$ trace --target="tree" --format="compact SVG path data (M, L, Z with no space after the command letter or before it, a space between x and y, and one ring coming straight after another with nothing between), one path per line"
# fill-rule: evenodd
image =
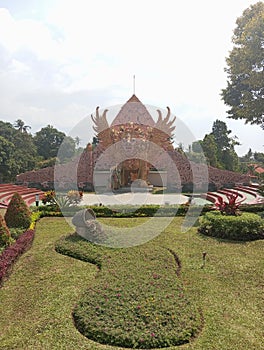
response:
M212 131L211 135L213 136L217 147L217 155L218 165L224 169L228 170L237 171L239 170L239 158L234 149L235 145L239 145L239 143L236 136L232 137L230 135L232 131L228 129L226 123L220 120L216 120L213 124Z
M37 148L38 154L41 156L45 159L56 157L59 149L66 135L62 132L58 131L57 129L50 125L48 125L37 132L34 138L34 142Z
M256 161L261 163L264 164L264 153L260 152L255 152L254 155L254 160L256 160Z
M14 126L17 130L18 128L18 131L22 132L27 133L28 129L32 129L31 128L29 125L25 125L24 121L20 119L17 119L14 124Z
M81 141L80 137L76 136L74 139L76 147L78 147L80 145Z
M212 167L217 167L219 166L218 162L217 153L217 146L213 135L211 134L207 134L201 143L203 151L209 165L214 166Z
M4 182L9 180L12 172L12 159L14 155L15 147L13 143L4 138L5 137L0 136L0 182Z
M12 124L0 121L0 163L0 167L1 181L7 182L14 181L17 174L33 169L38 159L37 154L36 148L34 144L32 135L27 133L16 130Z
M202 145L202 141L200 140L196 141L195 140L192 144L192 148L191 146L193 152L198 153L202 153L203 151Z
M58 158L60 162L70 161L69 160L75 155L75 148L76 144L75 140L71 137L66 135L61 145L60 146L58 153Z
M232 40L234 47L226 60L228 68L225 69L228 75L227 88L223 89L221 94L225 104L232 108L228 111L229 118L238 119L244 119L246 123L257 124L264 128L264 39L264 2L258 2L244 11L242 16L237 19L236 26Z
M231 138L228 136L230 135L232 131L227 129L227 127L226 123L222 121L217 119L213 124L212 129L212 135L217 145L218 151L221 152L226 149L230 148Z

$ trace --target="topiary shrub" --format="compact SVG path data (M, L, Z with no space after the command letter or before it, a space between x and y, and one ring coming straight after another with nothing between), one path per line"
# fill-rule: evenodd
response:
M14 193L13 197L12 197L5 214L5 219L6 223L9 228L15 227L18 228L18 227L26 229L30 226L31 222L31 214L26 204L19 193Z
M12 242L13 241L9 230L4 219L0 213L0 247L4 247L9 246Z
M259 215L251 213L243 213L239 216L231 216L223 215L219 212L209 212L202 216L199 220L199 225L198 232L209 236L232 240L246 241L249 240L264 239L264 222Z

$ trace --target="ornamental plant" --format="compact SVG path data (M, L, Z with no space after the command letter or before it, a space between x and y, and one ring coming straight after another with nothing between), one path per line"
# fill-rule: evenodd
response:
M239 194L234 192L225 194L227 198L228 201L227 202L221 197L218 198L218 203L215 204L216 209L220 211L223 215L240 215L239 209L240 203L237 199L238 199Z
M81 202L82 198L82 193L76 190L69 190L67 194L67 198L70 204L75 205L79 204Z
M30 226L31 222L31 215L30 211L25 202L19 193L14 193L9 204L4 217L7 225L10 228L21 228L26 229Z
M55 192L54 190L50 190L50 191L45 192L42 199L43 204L55 204Z
M4 247L9 246L12 242L12 240L10 232L8 228L4 219L0 213L0 247Z

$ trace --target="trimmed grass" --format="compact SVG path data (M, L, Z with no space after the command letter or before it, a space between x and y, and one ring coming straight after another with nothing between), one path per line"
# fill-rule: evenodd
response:
M263 257L264 241L237 243L224 241L198 235L196 229L192 229L186 233L178 233L182 218L175 218L169 227L158 237L149 243L159 247L167 247L176 251L182 263L181 278L189 298L202 308L204 319L204 326L200 335L190 344L172 347L169 349L225 350L264 349L263 343L262 311L264 307L263 292ZM0 291L0 349L7 350L79 349L99 350L119 348L101 345L85 338L75 328L72 321L72 311L86 289L94 283L98 271L97 266L55 253L54 243L63 235L73 231L62 218L43 218L37 225L37 232L32 249L22 256L15 266L13 273ZM100 219L106 222L116 221L125 226L128 219L118 219ZM204 268L201 268L203 251L207 251L207 259Z

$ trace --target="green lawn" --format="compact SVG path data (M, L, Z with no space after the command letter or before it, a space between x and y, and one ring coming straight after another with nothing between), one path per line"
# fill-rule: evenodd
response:
M263 337L262 314L264 308L263 291L263 257L264 241L241 243L224 242L212 238L199 236L195 228L186 233L180 233L179 226L183 218L175 218L169 227L158 237L148 243L157 249L170 248L177 252L182 264L181 281L185 287L187 295L193 302L201 307L204 323L201 333L189 344L173 347L169 349L225 350L264 349L262 342ZM37 225L36 236L31 250L24 254L17 263L11 276L0 291L0 349L8 350L49 349L76 349L107 350L119 348L99 344L87 339L78 332L72 323L72 311L88 287L94 284L98 271L97 266L59 254L54 249L55 242L63 235L73 231L62 218L44 218ZM128 221L147 219L112 219L125 226ZM201 268L203 251L208 252L205 268ZM103 219L109 223L111 219ZM124 250L120 250L120 254L124 254Z

